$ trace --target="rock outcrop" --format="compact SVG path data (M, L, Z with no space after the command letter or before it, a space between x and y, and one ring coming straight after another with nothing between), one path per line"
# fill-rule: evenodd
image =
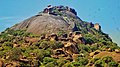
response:
M30 18L29 18L22 22L13 26L10 28L8 28L0 34L0 67L6 66L7 67L69 67L67 66L74 67L92 67L94 66L99 67L103 67L103 65L110 67L108 66L110 65L114 65L111 67L118 67L120 62L119 58L120 56L120 47L118 47L116 43L113 43L111 38L106 34L102 32L101 27L98 23L94 24L91 22L82 21L77 15L77 12L72 8L67 7L63 6L54 6L48 5L45 9L38 14ZM109 60L111 61L107 62L105 62ZM109 57L104 57L104 56L108 56ZM103 61L103 57L105 58Z
M15 26L12 27L12 29L17 30L24 29L28 32L31 32L37 34L43 34L47 33L45 34L58 33L60 31L69 32L73 30L71 29L73 29L75 25L75 21L77 21L79 23L83 21L77 17L77 14L75 10L71 8L62 6L53 6L53 7L49 5L47 8L45 8L43 12L41 12L37 15L27 19L27 20L24 21L20 23Z

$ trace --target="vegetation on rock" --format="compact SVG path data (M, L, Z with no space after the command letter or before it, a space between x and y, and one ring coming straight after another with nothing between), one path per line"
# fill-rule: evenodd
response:
M66 31L64 27L64 29L58 29L57 32L56 32L53 31L54 27L49 30L54 32L55 33L41 33L40 35L40 32L36 34L36 33L28 31L28 27L31 27L31 25L30 26L24 26L24 24L22 29L21 23L16 25L10 28L8 28L0 34L0 66L4 66L17 67L17 66L24 67L119 67L120 65L120 59L116 59L116 57L120 57L120 47L116 45L118 44L112 42L112 40L108 35L108 34L103 33L101 29L95 28L93 23L89 23L81 20L78 21L78 17L76 16L77 14L74 9L72 9L68 12L72 12L76 17L74 17L63 11L68 11L68 7L60 6L52 7L52 11L50 11L51 13L45 11L47 10L46 8L44 12L42 12L43 14L48 13L49 13L49 15L64 17L65 22L70 23L67 21L72 20L70 24L74 27L68 31ZM28 21L24 21L26 22L21 22L24 23L28 23L28 25L29 25ZM36 28L35 32L41 30L37 30ZM56 18L60 20L62 19L58 18ZM31 22L29 21L31 23L33 22ZM73 26L72 24L73 22Z

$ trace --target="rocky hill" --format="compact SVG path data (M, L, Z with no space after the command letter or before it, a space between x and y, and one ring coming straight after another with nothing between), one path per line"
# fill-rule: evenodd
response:
M56 33L60 31L63 31L68 32L72 31L73 27L75 26L75 22L77 23L81 23L82 21L78 18L76 13L74 9L68 7L60 6L56 6L52 7L50 4L48 7L44 9L45 10L36 15L28 19L13 27L13 29L17 30L22 29L26 29L27 32L31 32L37 34L41 34L46 33L44 34L48 33L46 34Z
M120 67L120 47L118 47L116 43L113 43L111 37L110 39L109 35L102 32L101 27L98 23L94 24L91 22L87 22L82 20L77 16L77 12L74 9L67 6L54 6L48 5L44 10L40 12L36 15L21 22L9 28L8 28L0 34L0 67L5 67L3 66L10 67L18 67L16 66L25 67Z

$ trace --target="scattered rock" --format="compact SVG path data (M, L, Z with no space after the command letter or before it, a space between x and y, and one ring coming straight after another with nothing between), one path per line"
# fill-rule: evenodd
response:
M53 32L50 36L50 41L58 41L58 38L56 34L54 33Z
M77 61L78 56L80 56L80 54L74 54L72 55L73 61L73 62Z
M101 30L101 25L100 27L99 23L95 23L97 24L94 24L94 28L99 31Z
M0 60L0 67L3 67L4 65L3 61Z
M89 55L92 57L95 55L100 53L101 51L100 50L96 50L96 51L90 53Z
M13 44L13 47L17 47L18 45L17 44Z
M116 54L117 53L120 53L120 50L119 49L115 49Z
M108 48L107 51L111 52L113 50L110 48Z
M89 55L92 57L93 57L95 52L91 52Z

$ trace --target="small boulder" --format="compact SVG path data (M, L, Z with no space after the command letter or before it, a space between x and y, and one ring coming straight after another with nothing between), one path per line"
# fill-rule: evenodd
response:
M3 61L0 60L0 67L3 67L4 64Z
M50 36L50 41L58 41L58 36L54 33L53 32Z
M95 52L92 52L89 54L91 58L92 57L93 57Z
M100 50L96 50L96 51L90 53L89 55L92 57L97 54L101 52Z
M120 53L120 50L119 49L115 49L116 54L117 53Z

